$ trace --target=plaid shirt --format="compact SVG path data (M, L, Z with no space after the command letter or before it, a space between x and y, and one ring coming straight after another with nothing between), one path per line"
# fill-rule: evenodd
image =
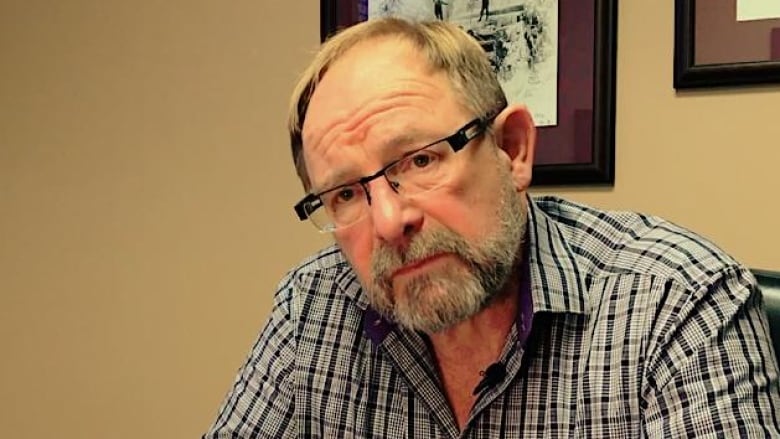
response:
M422 337L381 320L371 309L352 269L336 246L328 248L296 267L278 286L272 314L223 404L214 426L203 438L357 438L664 437L780 437L780 393L777 362L774 357L760 295L751 273L709 242L659 218L630 213L600 211L547 196L529 202L528 254L525 267L533 307L532 328L527 344L519 341L523 332L513 326L501 359L507 371L504 380L480 393L464 430L460 432L441 389L434 362Z

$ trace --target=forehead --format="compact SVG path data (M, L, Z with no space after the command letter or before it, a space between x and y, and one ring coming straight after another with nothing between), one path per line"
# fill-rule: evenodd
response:
M321 127L336 119L347 118L364 109L369 104L379 99L418 92L425 88L432 88L446 89L449 84L443 74L434 72L421 52L409 42L399 37L391 37L385 36L361 42L346 51L328 67L319 82L310 100L302 129L304 136L316 133Z
M351 158L374 156L398 144L424 140L427 134L441 134L452 128L452 120L461 121L459 114L465 112L458 103L451 83L444 72L432 70L424 56L408 42L397 38L383 38L358 44L333 63L322 78L309 103L303 127L303 151L307 169L314 186L319 187L334 175L353 172L349 167L357 161ZM375 168L376 164L366 166Z

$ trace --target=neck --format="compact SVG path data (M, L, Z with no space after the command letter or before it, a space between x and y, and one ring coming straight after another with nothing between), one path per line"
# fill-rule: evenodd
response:
M464 364L464 358L473 363L483 363L478 370L482 370L488 365L498 360L512 326L515 322L518 311L518 299L519 289L515 284L507 292L498 297L483 310L471 317L447 329L428 335L434 354L440 366L452 363Z
M515 284L508 292L495 300L486 308L472 317L445 330L428 335L429 340L437 366L443 390L450 404L455 421L461 430L464 428L477 397L472 393L482 378L482 373L492 364L498 361L518 311L518 301L519 289Z

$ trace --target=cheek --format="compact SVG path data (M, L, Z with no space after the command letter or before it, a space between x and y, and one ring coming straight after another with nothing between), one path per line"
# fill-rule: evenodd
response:
M371 260L373 248L373 241L371 233L364 227L354 226L343 232L335 232L334 237L336 242L339 246L350 264L363 281L369 280L371 276Z
M455 179L442 188L435 198L431 199L426 205L425 210L428 216L450 229L460 234L464 237L473 239L483 235L494 225L495 221L500 191L499 182L494 170L489 172L475 166L466 169L461 178Z
M437 223L471 241L477 239L485 233L488 226L488 222L493 215L489 213L493 211L479 194L472 194L465 192L452 192L429 204L426 210L427 215L432 221L427 222L435 227Z

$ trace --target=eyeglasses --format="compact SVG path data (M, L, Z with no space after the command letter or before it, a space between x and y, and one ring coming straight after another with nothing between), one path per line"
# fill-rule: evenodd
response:
M368 213L371 200L368 184L379 177L384 177L394 192L404 196L418 195L439 188L446 180L453 168L453 155L462 149L472 140L484 132L496 116L486 118L478 118L469 122L451 135L406 153L400 158L391 162L372 175L313 194L309 194L293 207L300 220L309 220L322 232L331 232L351 226L364 218Z

